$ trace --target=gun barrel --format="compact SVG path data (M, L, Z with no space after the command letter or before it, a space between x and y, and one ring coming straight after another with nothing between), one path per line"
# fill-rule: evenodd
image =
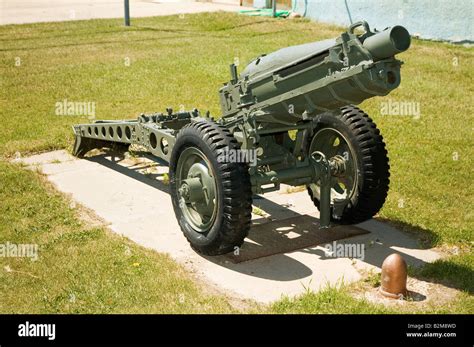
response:
M363 46L371 53L375 60L379 60L391 57L408 49L411 42L410 36L407 30L402 26L397 25L375 34L366 38L363 43Z
M263 117L269 115L282 123L291 123L300 118L312 116L350 104L358 104L371 97L386 95L400 85L400 67L402 62L396 59L395 55L408 49L411 42L410 35L404 27L397 25L380 32L372 32L366 22L362 21L351 25L347 31L337 38L284 48L266 55L262 55L252 61L242 72L237 80L234 66L231 71L232 79L220 89L221 106L223 117L234 117L243 109L251 108L260 111ZM361 35L354 33L354 29L362 25L366 32Z

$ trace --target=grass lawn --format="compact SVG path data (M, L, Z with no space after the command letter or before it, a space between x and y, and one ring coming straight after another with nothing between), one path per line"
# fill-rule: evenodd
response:
M55 114L55 104L62 101L95 102L96 119L134 118L141 112L163 111L167 107L208 110L215 116L219 115L217 91L221 83L229 79L228 65L237 59L242 66L262 52L270 52L281 47L338 36L343 29L335 26L318 24L303 20L278 20L217 13L135 19L132 27L124 28L120 19L0 26L0 157L0 243L39 243L41 258L36 263L26 259L0 258L0 312L235 312L225 297L208 294L179 266L168 257L144 249L98 226L92 228L78 218L78 212L38 174L6 162L14 155L71 147L73 139L71 125L86 121L85 117L59 116ZM444 283L463 291L449 306L423 309L428 312L474 312L473 289L474 257L472 253L474 222L472 181L474 146L473 102L474 50L463 47L414 40L409 51L399 56L405 63L402 69L402 86L388 97L370 99L360 106L374 118L385 138L391 162L391 186L388 199L379 217L422 237L428 245L459 249L459 254L412 272L418 277ZM392 312L396 310L354 299L343 289L330 288L318 294L308 293L297 299L284 299L269 307L259 307L250 310L276 312ZM381 115L382 103L389 100L420 105L420 116L398 115Z
M0 258L0 313L7 313L197 313L201 312L214 313L235 312L225 298L207 294L193 282L189 275L169 257L141 247L101 227L92 227L76 219L77 211L38 174L0 161L0 181L2 185L0 191L0 243L10 242L22 244L35 243L39 244L39 258L35 261L25 258Z

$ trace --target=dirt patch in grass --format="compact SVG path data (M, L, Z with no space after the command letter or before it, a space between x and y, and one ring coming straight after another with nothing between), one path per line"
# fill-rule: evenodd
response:
M396 308L403 311L426 311L432 309L441 308L453 302L461 292L455 289L437 283L433 283L413 278L408 278L407 283L408 297L400 300L384 297L379 291L379 286L374 287L363 281L362 285L350 291L353 296L358 299L364 299L375 304L381 304L388 307Z

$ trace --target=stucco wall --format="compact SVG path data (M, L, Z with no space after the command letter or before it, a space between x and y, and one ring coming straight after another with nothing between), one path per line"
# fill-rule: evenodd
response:
M254 0L253 5L254 3L254 7L259 8L265 8L266 2L266 0Z
M371 28L375 27L380 30L395 24L400 24L406 27L411 34L418 34L421 38L457 41L474 41L473 25L474 19L474 0L307 0L307 7L306 16L317 21L339 24L345 26L350 25L350 18L354 21L365 20L370 24ZM303 14L305 7L305 0L292 0L294 5L296 1L296 12ZM265 7L265 0L255 0L254 7Z

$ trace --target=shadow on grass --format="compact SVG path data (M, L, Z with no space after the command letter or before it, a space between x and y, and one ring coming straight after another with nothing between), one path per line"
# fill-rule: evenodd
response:
M76 47L96 45L119 44L123 44L130 40L127 38L122 39L105 41L82 42L76 43L66 43L50 45L13 48L0 49L0 52L17 51L29 51L36 50L57 48L70 47ZM174 40L176 39L191 38L198 35L193 36L189 35L187 36L183 35L181 36L177 36L161 37L160 40L170 40L170 39ZM140 39L133 40L134 43L141 42L154 41L157 39L153 37L152 38Z
M66 38L86 36L86 37L108 34L119 34L129 32L144 32L148 31L155 32L181 33L190 34L196 34L201 35L202 33L219 32L237 29L244 27L252 26L270 22L272 20L264 20L266 19L231 25L225 27L210 29L199 27L195 29L188 29L174 28L171 24L169 28L162 27L162 28L148 26L144 26L135 24L130 27L117 26L115 30L94 30L74 31L70 34L58 33L57 29L41 31L42 33L47 35L39 35L26 37L14 38L9 37L5 38L0 38L0 42L5 41L24 41L40 39L62 38ZM52 36L47 34L52 33Z
M471 266L459 262L471 257L471 261L473 256L469 254L465 254L456 256L446 259L438 260L432 263L429 263L419 269L414 269L412 276L425 281L439 284L466 292L471 295L474 295L474 272Z
M271 22L271 20L260 20L256 21L253 21L245 23L236 24L218 28L210 29L199 27L193 30L185 29L168 29L137 25L134 27L139 29L137 30L150 31L156 31L160 32L164 31L169 32L180 32L193 33L212 32L216 32L223 31L232 30L244 27L252 26L260 24L265 23Z
M246 38L251 37L264 36L288 32L288 30L269 31L263 32L237 33L231 36L217 34L221 32L264 22L252 22L226 28L222 28L214 30L200 30L178 29L172 28L168 29L164 28L157 28L141 26L136 26L132 28L121 31L117 30L118 31L87 32L71 35L67 35L61 34L42 37L43 36L14 39L13 42L24 40L58 38L66 38L82 36L96 36L102 34L121 34L129 32L142 32L163 33L176 34L171 36L163 36L138 39L133 39L133 43L154 41L158 39L163 40L172 40L187 39L205 36L205 37L227 39L235 39L235 37L242 37ZM116 40L109 40L86 42L75 42L77 43L64 42L59 44L27 47L9 47L0 49L0 52L19 51L27 51L68 47L75 47L95 45L120 44L126 43L131 39L124 37ZM0 39L1 41L13 41L11 39Z
M396 219L390 219L382 217L377 217L376 219L381 222L385 223L399 230L411 235L420 241L422 247L427 248L425 249L431 248L439 244L440 238L438 234L431 230L423 228L419 226L404 222L400 220Z

